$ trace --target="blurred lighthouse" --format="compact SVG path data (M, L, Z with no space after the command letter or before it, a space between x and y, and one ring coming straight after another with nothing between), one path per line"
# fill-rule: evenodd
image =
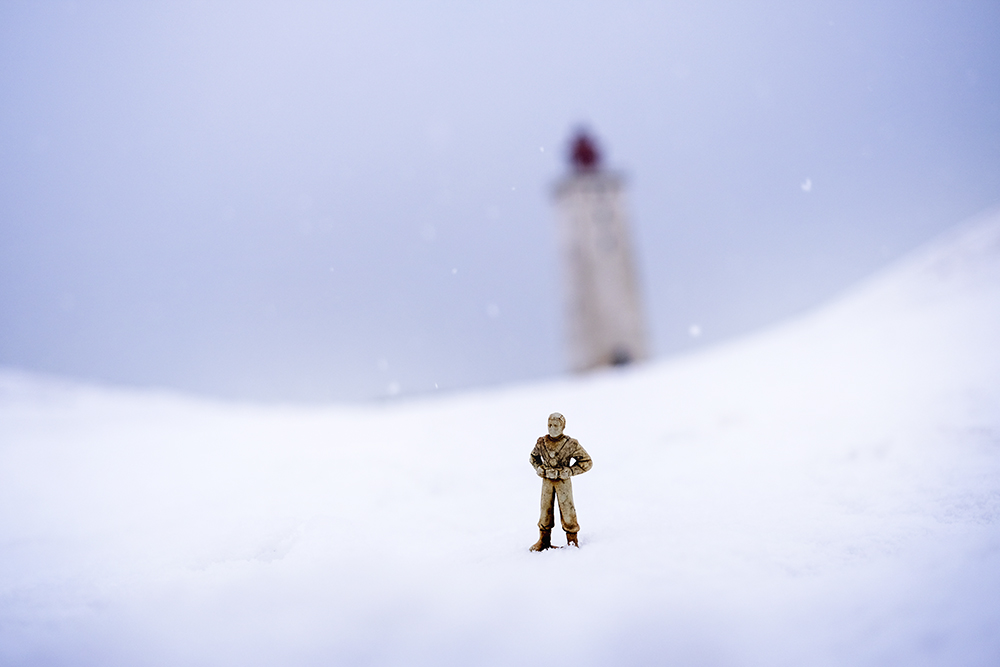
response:
M580 372L604 366L622 365L645 359L648 353L645 335L645 324L634 263L624 197L622 177L603 169L599 149L587 133L579 131L571 142L569 173L556 185L555 194L567 302L567 329L570 363L573 371Z

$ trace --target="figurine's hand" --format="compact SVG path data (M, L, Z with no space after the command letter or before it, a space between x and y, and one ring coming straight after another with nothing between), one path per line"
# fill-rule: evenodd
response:
M544 478L546 475L546 473L545 469L541 466L536 466L535 469L537 475Z
M570 468L563 468L559 470L559 478L564 480L568 479L572 476L572 472Z

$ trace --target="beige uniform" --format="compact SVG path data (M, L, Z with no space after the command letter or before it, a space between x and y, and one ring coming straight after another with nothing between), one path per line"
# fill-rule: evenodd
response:
M551 530L554 526L554 499L558 500L563 531L576 534L579 530L573 499L571 477L588 471L592 466L591 458L576 439L563 435L554 441L547 436L539 437L530 455L530 461L536 472L542 479L541 506L541 514L538 526L542 530Z

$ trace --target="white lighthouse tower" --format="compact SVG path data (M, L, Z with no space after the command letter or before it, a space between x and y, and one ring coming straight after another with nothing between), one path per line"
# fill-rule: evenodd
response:
M621 177L602 168L601 157L593 140L581 130L572 141L570 155L570 173L557 184L555 192L567 304L567 329L570 363L573 371L580 372L605 366L622 365L645 359L648 354L643 313L633 258Z

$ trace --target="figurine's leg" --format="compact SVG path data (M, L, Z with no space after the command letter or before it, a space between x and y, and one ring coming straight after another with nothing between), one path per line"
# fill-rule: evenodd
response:
M554 526L554 503L556 491L552 480L546 479L542 479L541 499L540 508L540 517L538 525L539 529L543 531L550 531Z
M555 483L555 493L558 500L561 520L563 530L568 534L575 534L579 532L579 527L573 497L571 480L567 479Z
M554 525L554 506L555 490L551 481L547 479L543 479L542 483L541 502L539 526L539 539L535 544L530 547L530 551L543 551L551 548L551 531Z

